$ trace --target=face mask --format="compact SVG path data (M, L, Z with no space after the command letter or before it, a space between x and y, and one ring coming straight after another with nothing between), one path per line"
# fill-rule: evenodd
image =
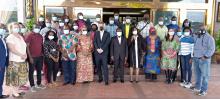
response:
M80 14L79 19L83 19L83 16L81 15Z
M49 28L51 27L51 23L46 23L46 27L50 27Z
M173 36L174 34L174 32L169 32L169 35Z
M64 23L59 23L59 26L62 27L64 26Z
M104 27L101 26L100 29L101 31L104 30Z
M189 23L184 23L185 28L186 27L189 27Z
M133 35L137 35L137 31L133 31Z
M52 17L53 22L54 21L57 21L57 17Z
M0 29L0 35L5 34L6 30L5 32L5 29Z
M48 37L49 40L53 40L54 38L54 36L48 36Z
M184 33L185 36L189 36L190 34L190 32L184 32Z
M14 28L13 31L13 33L19 33L20 32L20 28Z
M26 33L27 31L27 29L25 28L21 28L21 33Z
M201 34L205 34L206 32L206 31L202 29L198 32Z
M101 21L101 18L96 18L96 21L99 21L97 22Z
M176 21L172 21L170 22L174 25L178 23Z
M112 20L109 21L110 24L114 24L114 21Z
M83 35L87 35L87 31L83 31L82 33Z
M119 16L114 16L114 19L119 19Z
M182 36L182 32L177 32L177 36L180 36L178 37Z
M151 33L149 34L153 35L156 35L156 32L154 31Z
M64 34L69 34L69 30L63 30Z
M74 30L78 30L78 26L73 26Z
M39 19L39 22L43 22L44 20L43 16L42 18L41 16Z
M67 19L63 20L67 23L69 22L69 19Z
M34 31L35 33L39 33L40 31L40 29L39 28L35 28Z
M142 18L147 21L148 20L150 19L147 17Z
M163 25L163 21L159 21L158 23L159 25Z
M120 37L122 34L122 32L117 32L117 36Z
M126 23L130 23L132 21L130 19L126 19Z

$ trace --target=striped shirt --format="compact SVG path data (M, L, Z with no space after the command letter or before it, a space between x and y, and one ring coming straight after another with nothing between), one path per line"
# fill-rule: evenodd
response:
M179 55L187 55L191 54L191 57L193 57L194 42L193 38L191 36L190 35L189 37L184 37L180 38L180 48Z

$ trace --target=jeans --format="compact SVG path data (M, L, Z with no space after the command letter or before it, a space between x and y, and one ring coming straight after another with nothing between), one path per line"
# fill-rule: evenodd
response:
M195 79L196 83L195 84L195 88L200 90L203 91L207 91L208 89L208 83L210 75L210 70L211 60L210 58L208 59L203 60L199 58L194 58L193 62L194 64Z
M59 63L58 62L54 62L51 58L45 58L45 63L47 67L47 79L48 83L51 83L51 77L53 74L53 80L55 83L56 79L58 70L58 68Z
M34 82L34 78L33 75L35 68L37 71L37 85L40 85L41 83L41 77L42 77L41 73L43 65L43 57L42 56L38 57L34 57L33 60L33 64L29 63L29 80L31 88L33 86L35 86Z
M192 72L192 64L190 63L191 55L191 54L187 55L181 55L180 58L181 56L181 61L182 73L183 81L187 82L187 83L191 82Z
M67 60L66 62L66 60L62 60L63 71L64 77L64 83L76 83L76 61Z

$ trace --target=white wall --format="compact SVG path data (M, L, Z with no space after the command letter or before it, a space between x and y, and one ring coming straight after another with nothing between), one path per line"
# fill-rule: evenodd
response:
M17 14L18 22L20 22L24 23L26 18L25 17L25 0L17 0Z

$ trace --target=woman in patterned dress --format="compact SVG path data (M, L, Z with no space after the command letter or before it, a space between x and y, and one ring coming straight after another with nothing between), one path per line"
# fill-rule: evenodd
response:
M145 73L147 73L151 74L151 80L153 80L153 81L157 79L157 74L161 73L160 72L160 53L161 43L160 39L157 35L156 33L156 29L154 28L150 28L149 33L150 31L150 35L146 37L146 48L147 46L145 59L146 61L144 67Z
M86 83L84 82L89 82L93 81L94 74L93 73L93 66L92 57L93 43L90 37L87 32L87 28L85 27L84 26L81 30L81 34L83 34L78 37L79 42L78 46L77 50L78 48L77 56L78 60L77 58L77 82L82 83L82 82Z
M9 66L7 67L6 74L6 85L12 87L12 96L16 98L21 97L24 95L24 92L19 91L19 87L26 84L28 80L28 69L26 61L27 57L26 48L27 46L25 42L23 37L19 34L20 32L20 28L18 23L13 23L9 25L9 29L10 33L8 37L6 38L6 42L8 46L9 50Z
M161 69L164 70L165 70L166 78L166 83L170 84L171 83L173 82L173 77L175 74L174 72L177 68L177 55L179 48L179 44L174 38L174 29L169 29L169 31L166 37L166 39L162 44L162 60Z

